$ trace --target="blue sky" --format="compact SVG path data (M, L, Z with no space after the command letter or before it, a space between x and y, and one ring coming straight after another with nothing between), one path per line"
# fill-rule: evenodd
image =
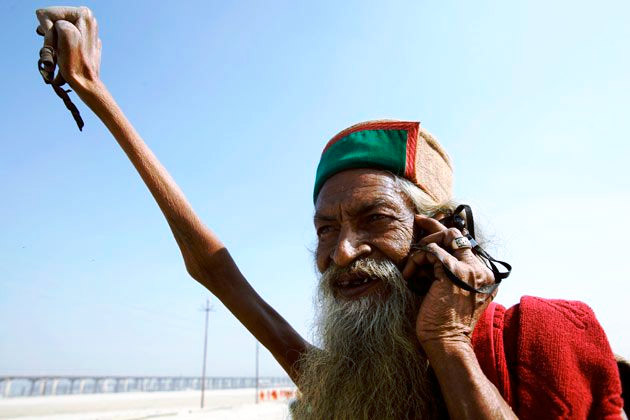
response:
M625 240L625 213L630 204L628 114L630 96L628 2L417 2L238 2L184 2L178 7L156 7L156 2L85 2L97 15L103 47L101 77L136 128L178 182L203 220L218 233L255 289L304 335L311 336L315 274L311 253L315 238L312 226L312 184L319 154L329 137L354 122L378 118L416 119L439 138L455 162L455 198L472 205L496 255L514 264L514 273L501 288L497 301L511 306L522 294L582 300L592 305L616 352L630 358L627 251ZM81 134L58 98L42 82L35 66L42 39L35 34L37 2L3 1L0 8L5 21L0 32L4 57L0 78L4 82L0 118L3 129L0 159L0 221L0 374L200 374L204 314L199 310L209 293L187 276L173 238L152 198L108 132L83 104L77 103L87 125ZM253 375L255 340L218 301L211 297L208 367L209 375ZM262 352L261 374L279 375L283 372L267 352Z

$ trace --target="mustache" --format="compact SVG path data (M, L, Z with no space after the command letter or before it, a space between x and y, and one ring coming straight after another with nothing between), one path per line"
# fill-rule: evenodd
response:
M320 279L320 285L326 292L331 292L334 285L350 278L369 278L381 281L387 285L391 285L398 286L399 281L395 281L392 279L402 279L402 274L399 268L389 259L378 260L371 258L362 258L345 267L341 267L333 263L325 270Z

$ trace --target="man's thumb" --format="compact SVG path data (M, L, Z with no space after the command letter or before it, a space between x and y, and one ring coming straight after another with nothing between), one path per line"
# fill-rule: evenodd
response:
M44 36L53 28L53 23L51 19L47 17L46 13L45 13L44 9L36 9L36 16L40 24L36 29L36 31L39 35Z

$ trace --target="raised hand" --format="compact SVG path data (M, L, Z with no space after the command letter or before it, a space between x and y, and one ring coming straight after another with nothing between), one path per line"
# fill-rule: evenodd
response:
M470 248L452 249L451 245L454 239L462 237L462 233L456 228L447 228L435 219L417 215L415 219L415 224L428 233L420 242L421 249L410 256L403 272L403 276L408 279L413 276L419 267L428 264L432 264L435 280L424 298L417 317L416 330L418 338L423 345L432 341L439 340L455 342L460 341L469 341L472 332L477 321L496 293L489 295L465 291L451 282L445 274L443 263L447 265L448 269L459 278L471 286L477 288L494 282L493 274L473 253Z
M55 6L36 10L36 15L40 24L35 31L44 37L44 47L52 49L59 71L52 84L61 85L65 80L80 95L93 88L99 80L101 49L101 42L98 36L98 25L90 9L86 7L77 7Z

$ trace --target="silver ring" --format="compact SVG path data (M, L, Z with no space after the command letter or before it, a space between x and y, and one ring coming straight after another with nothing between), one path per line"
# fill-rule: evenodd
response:
M451 243L451 247L453 250L466 249L471 249L472 247L471 242L465 237L459 237L454 239Z

